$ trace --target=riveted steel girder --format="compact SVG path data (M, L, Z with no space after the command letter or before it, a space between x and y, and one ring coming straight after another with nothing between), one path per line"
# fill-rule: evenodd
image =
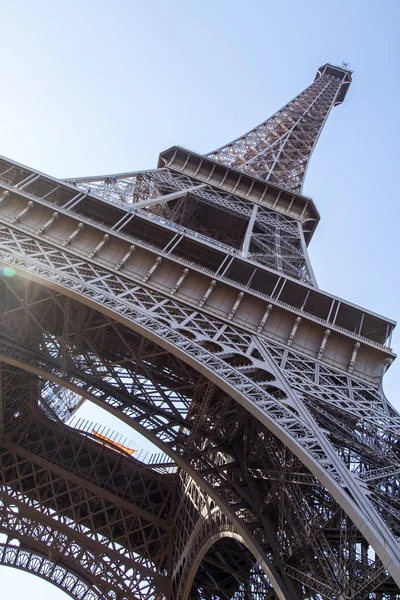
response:
M39 573L77 598L197 598L207 600L237 598L343 600L400 598L400 417L382 394L381 378L393 357L388 341L394 322L318 290L305 247L319 218L312 201L299 195L309 158L331 107L343 100L351 78L348 70L324 65L310 87L260 127L205 158L175 147L161 155L161 168L146 172L62 182L0 158L0 262L4 267L0 284L0 517L3 534L0 561ZM67 427L68 417L87 399L135 428L165 453L177 467L174 473L161 473L84 430Z

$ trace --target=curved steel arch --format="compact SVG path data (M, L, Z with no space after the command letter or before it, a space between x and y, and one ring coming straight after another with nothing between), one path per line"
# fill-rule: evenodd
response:
M257 386L246 377L247 394L241 393L232 385L233 381L241 383L244 379L242 374L197 345L166 325L163 319L157 319L143 312L136 311L136 323L133 325L133 308L130 309L130 320L126 315L122 316L95 301L91 300L91 288L86 289L79 283L79 300L86 294L86 303L111 315L117 320L122 321L153 340L157 340L159 345L168 349L201 372L206 373L208 378L216 383L267 425L268 428L285 441L289 448L294 450L311 471L321 480L358 526L367 539L380 553L386 567L391 571L395 579L398 574L395 560L390 563L390 550L386 554L384 545L379 543L380 533L360 513L360 508L343 489L342 485L348 485L354 498L354 489L359 497L361 492L344 467L339 469L340 474L343 479L341 483L336 482L333 476L325 471L312 455L308 452L277 422L260 410L253 397L249 395L248 390L257 392ZM322 437L324 449L330 446L301 402L296 402L296 409L302 407L303 426L308 434L313 433L312 443L315 445L317 433L321 442ZM292 421L300 421L288 407L295 403L292 392L281 379L280 384L292 397L287 406L271 399L270 405L279 405L283 414ZM327 459L338 468L338 461L333 452ZM51 282L50 286L55 287L74 296L73 292ZM277 372L277 367L271 361L268 366L272 372ZM261 389L260 391L265 402L266 392ZM106 295L101 289L101 296L107 302ZM218 370L219 366L223 371L223 380ZM361 501L365 500L366 496L362 494ZM13 263L18 267L17 261ZM45 281L40 277L41 283Z
M210 548L218 541L225 538L231 538L241 543L245 547L247 547L242 537L231 528L228 527L224 528L221 527L220 531L215 532L205 539L200 539L194 563L191 566L191 568L187 578L185 588L183 592L183 600L187 600L196 574L201 563Z
M32 522L29 517L29 525L34 529L31 536L25 531L8 530L0 525L0 533L8 535L9 541L5 543L0 543L0 564L12 566L32 573L49 580L72 597L78 600L111 600L117 600L122 597L137 598L127 586L122 585L122 573L116 574L109 561L88 551L81 542L77 542L72 532L68 532L69 542L66 543L66 536L54 528L50 528L48 523L43 524L43 515L39 515L37 522ZM32 564L29 560L29 555L41 557L41 562ZM42 532L50 546L46 549L46 544L36 536ZM20 524L28 518L19 515L15 518ZM12 539L20 542L19 546L11 544ZM77 556L73 557L75 551ZM10 548L9 552L5 551Z
M20 454L51 457L51 449L29 433L29 418L38 402L40 375L80 391L131 423L165 449L210 495L207 508L215 498L249 546L261 554L280 585L279 597L312 596L349 600L374 593L400 595L400 486L400 418L378 390L379 381L393 354L386 344L394 323L318 290L305 247L320 218L312 201L286 190L300 190L309 159L331 108L343 100L352 77L348 69L325 65L319 69L315 82L267 122L205 158L175 147L160 155L162 170L61 182L1 158L0 233L0 258L38 280L40 290L54 289L57 308L47 321L26 298L25 322L3 339L4 356L32 386L25 389L31 409L7 405L5 428L0 415L0 438ZM71 336L73 305L72 296L98 315L106 315L90 331ZM184 495L176 532L190 545L190 525L204 513L201 502L194 494L192 511ZM71 463L59 453L43 489L50 490L59 463L71 468ZM95 332L98 326L109 345L106 352ZM388 568L397 582L378 587L387 576ZM370 543L383 560L369 558ZM253 174L279 183L279 187L265 183ZM47 495L38 494L45 513ZM22 476L17 471L13 478L17 489ZM109 528L105 540L114 539L115 530ZM79 510L72 522L81 525ZM124 528L125 540L130 548L131 539ZM139 525L139 535L145 535L145 526ZM126 385L130 376L136 385Z
M0 565L13 567L33 574L51 583L76 600L105 600L107 597L94 582L89 582L89 572L86 578L82 577L82 569L80 568L79 557L73 559L73 552L67 551L67 546L72 546L74 542L70 541L67 545L65 536L63 540L61 532L40 523L34 521L31 514L19 514L15 499L5 498L1 493L0 502L0 533L7 536L7 542L0 542ZM50 539L58 542L59 550L48 546ZM42 531L43 539L39 541L36 536L38 528ZM65 546L64 552L61 552L62 540ZM18 541L18 545L11 542Z
M57 565L45 556L31 550L22 549L10 544L4 544L0 543L0 566L13 568L27 572L40 578L50 583L68 595L76 600L101 600L106 599L106 596L100 595L92 589L86 586L84 582L71 572ZM81 585L84 589L79 589Z
M201 494L201 490L197 490L195 482L185 474L181 478L181 483L185 489L185 498L191 498L197 495L196 502L198 509L198 517L196 522L191 522L190 535L184 538L184 543L178 544L175 553L176 557L172 581L173 597L179 600L187 600L191 590L196 573L207 551L219 540L226 538L234 539L239 542L248 550L245 541L219 507L207 502L206 494ZM190 506L183 509L180 515L178 532L185 531L185 521L191 521L191 514ZM233 559L230 555L216 558L223 568L224 563L230 565L228 569L238 570L238 565L232 565ZM268 579L268 590L273 589ZM267 575L263 569L259 567L265 575ZM250 552L256 564L256 559ZM200 498L197 496L200 491Z
M274 582L274 587L278 596L283 600L288 600L294 597L285 590L286 586L270 561L264 554L262 549L246 530L246 526L239 521L227 504L223 502L206 480L197 473L191 465L167 444L162 442L156 435L121 412L115 409L94 394L96 390L92 388L92 394L78 384L78 378L73 384L61 375L57 377L52 372L36 367L32 363L33 354L29 356L27 362L22 362L21 357L12 359L9 355L3 354L4 346L0 341L0 361L10 364L51 381L55 382L91 401L116 416L135 429L167 454L203 488L214 501L222 506L224 512L230 515L230 519L234 522L259 562L267 573L269 578ZM108 389L111 398L116 390ZM100 386L98 391L103 392L105 387Z
M244 598L263 599L274 600L276 595L265 573L249 551L243 539L237 533L226 530L214 534L204 542L203 546L199 548L199 555L190 573L183 597L184 600L188 600L193 589L200 592L203 590L203 597L209 598L209 594L213 595L213 583L214 585L214 594L218 597L218 590L229 585L233 599ZM218 579L208 572L216 568ZM221 584L221 578L224 583L224 587Z
M369 501L367 493L338 458L328 439L319 427L303 403L281 377L277 374L290 399L287 403L278 401L272 397L266 402L266 392L237 371L167 325L165 317L156 318L152 313L110 295L99 282L88 285L72 276L58 272L48 266L26 257L11 257L10 252L6 260L2 251L4 262L28 274L31 278L99 310L141 333L195 368L233 397L279 437L287 446L323 484L349 516L375 550L400 587L400 560L399 545ZM237 385L240 381L251 391L239 392ZM279 370L270 360L268 366L276 374ZM294 425L296 429L296 438L289 430ZM334 466L331 473L327 470L326 465ZM276 410L277 406L282 419L277 418ZM94 292L97 296L95 300L91 299ZM317 448L317 453L311 449Z
M148 472L138 473L138 467L126 457L47 418L35 407L29 393L33 378L15 367L7 368L3 363L0 373L2 388L3 415L6 419L5 435L0 444L0 504L4 509L0 514L0 529L13 537L23 539L28 549L51 554L98 589L99 597L116 600L123 598L142 598L155 593L168 594L169 583L162 570L155 565L157 545L168 545L170 527L167 521L168 497L170 478ZM153 513L148 512L149 494L154 505ZM160 482L166 489L166 497L161 497ZM141 533L142 527L147 531L147 537Z
M148 432L144 427L134 423L132 420L103 402L99 400L98 396L88 393L81 387L59 378L55 378L52 373L36 369L30 363L26 363L25 368L31 372L45 377L50 380L53 380L60 384L64 384L67 388L99 405L120 418L138 430L142 435L146 435L154 444L158 446L175 459L177 463L189 473L208 493L215 501L221 505L221 500L214 492L210 485L194 471L192 467L188 467L184 460L177 454L171 451L169 447L161 442L155 435ZM265 565L262 555L258 553L257 558L269 577L274 572L274 568L269 565ZM246 546L254 547L251 536L243 530L243 525L238 523L236 519L237 530L244 532L243 538L250 539L250 542L246 542ZM296 596L291 592L284 596L279 595L283 593L275 583L274 588L278 596L292 599ZM226 503L222 508L226 513L231 515L231 519L235 522L235 519ZM8 358L9 362L23 368L23 363ZM293 568L289 573L295 576L300 576ZM321 582L318 582L318 592L325 585ZM303 479L307 480L306 475Z

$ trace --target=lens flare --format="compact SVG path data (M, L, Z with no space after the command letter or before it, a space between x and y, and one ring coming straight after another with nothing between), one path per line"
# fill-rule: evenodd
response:
M16 272L14 268L9 266L8 266L1 269L1 273L6 277L11 277L15 276Z

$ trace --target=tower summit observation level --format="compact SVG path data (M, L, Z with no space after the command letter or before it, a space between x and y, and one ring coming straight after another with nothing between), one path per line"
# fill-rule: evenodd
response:
M242 137L205 156L175 146L161 153L157 169L61 181L5 158L0 158L0 485L0 562L39 574L79 600L242 600L400 600L400 416L382 393L382 377L395 356L389 344L395 322L319 289L306 249L320 218L312 200L301 194L308 163L331 108L345 100L352 72L327 64L320 68L313 83L272 117ZM149 458L127 452L131 447L97 425L72 417L83 401L90 401L131 426L160 449Z

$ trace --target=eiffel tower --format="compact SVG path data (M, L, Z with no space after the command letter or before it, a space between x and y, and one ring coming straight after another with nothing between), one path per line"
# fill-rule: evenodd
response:
M313 201L301 193L309 159L331 109L343 102L352 79L349 69L326 64L319 69L313 83L272 117L242 137L205 156L175 146L161 153L156 170L61 181L5 158L0 159L0 474L0 563L31 572L53 583L77 600L215 600L244 599L269 600L391 600L400 599L400 417L382 393L382 377L394 357L389 341L395 322L320 290L306 250L320 218ZM126 442L74 414L84 401L95 403L147 438L156 448L153 453L133 453Z

